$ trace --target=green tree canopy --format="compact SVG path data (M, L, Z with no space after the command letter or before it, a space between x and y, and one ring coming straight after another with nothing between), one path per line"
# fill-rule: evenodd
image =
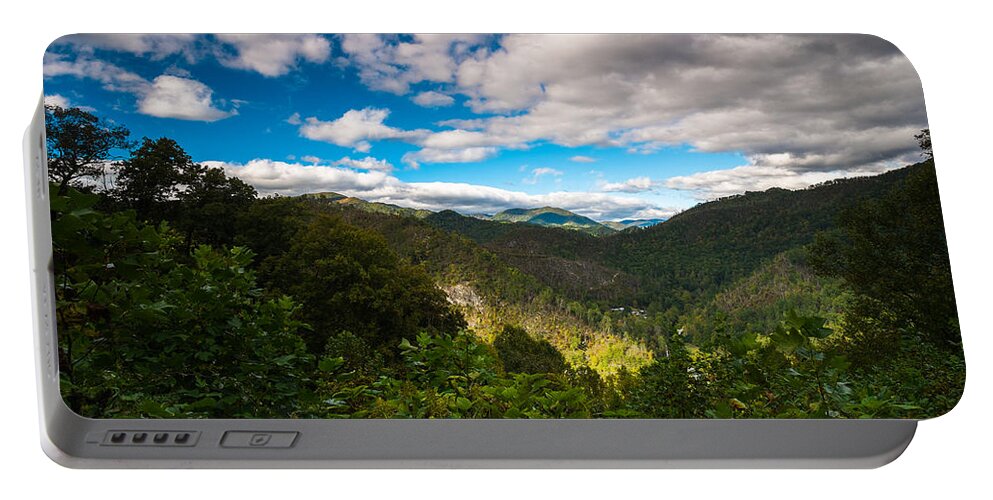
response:
M336 332L349 331L375 346L394 349L402 339L413 339L418 332L453 332L464 327L464 319L450 307L445 295L422 268L403 261L391 250L385 240L375 233L343 222L339 217L321 214L300 230L286 253L276 259L269 273L277 289L303 302L302 318L314 328L308 342L315 352L321 352L327 339Z
M811 261L820 272L842 278L856 296L847 314L850 327L867 334L895 339L901 332L914 331L934 339L957 342L960 336L945 233L933 159L918 167L902 182L881 198L864 202L842 213L838 231L819 235L811 251Z
M234 244L237 234L239 215L250 207L257 195L256 190L236 177L228 177L221 168L212 168L193 162L190 156L173 140L166 138L154 140L144 138L141 145L131 153L130 157L116 166L117 172L115 195L117 202L125 208L134 209L139 219L155 223L166 219L185 235L185 245L188 252L195 243L217 245Z
M46 146L48 158L48 172L50 180L58 185L57 194L65 194L68 187L81 178L98 176L104 173L104 166L113 160L113 150L130 148L128 140L130 132L123 126L111 124L79 108L65 108L45 105L46 125Z
M193 170L189 184L178 196L180 210L176 218L176 226L185 233L187 247L191 246L193 241L214 245L231 244L236 240L239 215L251 206L256 197L256 189L235 177L227 177L221 168L210 168L198 165Z
M135 210L139 219L155 222L170 218L173 206L184 186L190 185L201 167L194 163L189 155L172 139L164 138L153 140L146 137L142 139L141 145L131 153L130 157L116 165L115 195L118 201L126 208Z

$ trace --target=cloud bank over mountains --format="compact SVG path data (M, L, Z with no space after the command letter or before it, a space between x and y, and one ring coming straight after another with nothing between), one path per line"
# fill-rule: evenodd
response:
M649 201L629 196L619 196L608 193L559 191L542 194L532 194L487 186L452 182L405 182L390 174L388 169L378 168L383 162L370 157L358 161L344 158L326 165L293 163L260 159L241 164L218 161L202 162L211 168L222 168L229 175L236 176L255 186L262 194L292 196L313 192L330 191L371 201L435 211L450 209L469 214L492 214L509 208L555 206L599 220L621 219L626 217L645 218L671 217L679 209L660 207ZM539 167L532 175L556 175Z

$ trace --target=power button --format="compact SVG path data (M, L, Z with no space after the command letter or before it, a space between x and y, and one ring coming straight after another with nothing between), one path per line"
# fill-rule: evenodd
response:
M220 444L222 447L235 448L288 448L293 446L299 433L297 432L278 432L256 431L227 431L223 436Z

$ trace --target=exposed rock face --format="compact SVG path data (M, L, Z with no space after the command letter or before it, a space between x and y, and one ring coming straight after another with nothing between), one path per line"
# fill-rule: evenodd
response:
M478 295L473 287L465 283L458 283L454 285L440 287L446 293L448 300L452 303L457 305L474 309L480 309L484 306L482 298Z

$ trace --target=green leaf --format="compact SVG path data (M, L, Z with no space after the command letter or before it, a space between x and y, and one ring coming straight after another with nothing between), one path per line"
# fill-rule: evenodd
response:
M473 404L470 400L464 397L457 397L455 403L456 407L460 410L465 411L469 410Z
M175 416L175 414L171 412L163 405L151 400L144 400L139 406L139 411L150 416L160 418L170 418Z
M344 357L335 357L333 358L325 358L321 360L318 364L319 371L327 372L332 372L336 371L344 365Z

